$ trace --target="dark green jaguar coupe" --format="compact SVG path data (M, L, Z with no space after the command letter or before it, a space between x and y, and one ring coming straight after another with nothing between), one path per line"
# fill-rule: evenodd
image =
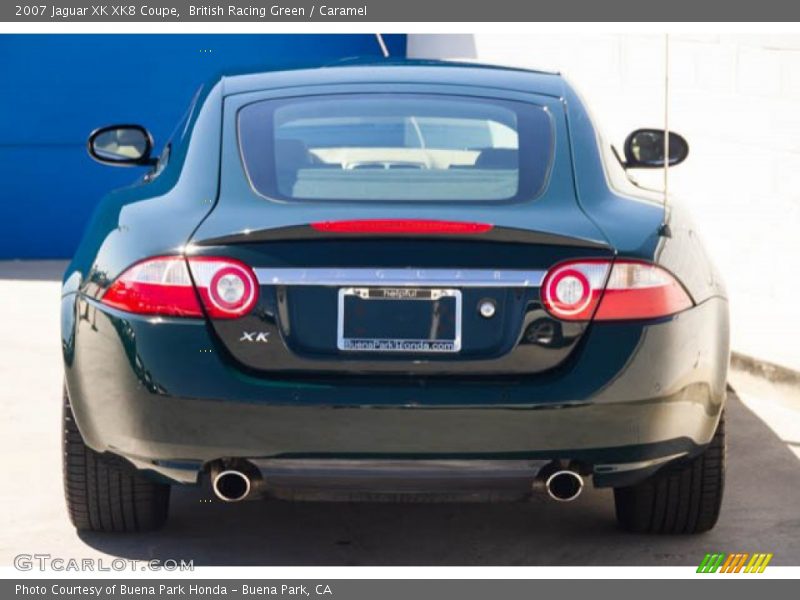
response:
M574 500L586 484L614 489L617 518L627 531L690 534L711 529L718 519L724 481L724 409L729 351L728 305L725 289L682 208L633 183L630 170L677 165L689 152L684 138L658 129L636 129L618 150L602 137L573 88L558 74L451 63L400 61L226 76L200 89L175 134L154 157L152 136L138 124L99 128L89 138L89 154L99 162L146 169L138 183L110 193L101 202L64 277L61 313L65 381L63 423L65 489L71 520L81 530L120 532L158 528L165 523L172 485L209 485L218 499L230 502L267 496L292 500L524 500L543 493L558 501Z

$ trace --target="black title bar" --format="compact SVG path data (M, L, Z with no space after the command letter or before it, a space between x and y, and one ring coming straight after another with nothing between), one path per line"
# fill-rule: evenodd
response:
M206 1L186 0L154 0L146 2L113 2L69 0L43 1L16 0L0 3L0 21L9 22L331 22L339 21L364 22L590 22L783 22L800 21L800 2L789 0L761 0L757 2L738 0L488 0L324 0L285 0L281 1L247 0Z

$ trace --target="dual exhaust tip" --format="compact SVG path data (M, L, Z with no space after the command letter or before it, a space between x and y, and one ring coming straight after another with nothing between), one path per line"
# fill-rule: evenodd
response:
M215 463L211 466L210 472L212 488L216 497L225 502L238 502L246 499L254 493L255 489L262 481L259 470L250 463L237 461L235 464Z
M544 484L548 495L553 499L560 502L569 502L578 498L583 491L584 483L583 479L577 472L570 470L558 470L549 475L546 479Z
M212 481L213 490L216 496L220 499L227 502L237 502L246 499L250 494L252 488L252 484L249 477L241 471L229 469L222 471L215 475Z
M211 479L213 491L218 498L225 502L237 502L247 499L253 492L256 486L262 482L261 475L257 468L245 462L234 466L225 468L222 464L213 464L211 470ZM583 479L577 472L570 470L557 470L546 477L544 484L547 493L553 500L561 502L569 502L578 498L583 491L584 483Z

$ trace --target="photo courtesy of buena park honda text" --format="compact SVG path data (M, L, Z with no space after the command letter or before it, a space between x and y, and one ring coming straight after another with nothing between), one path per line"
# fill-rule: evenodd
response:
M598 595L603 589L660 600L695 594L788 596L800 572L800 311L800 5L785 2L608 0L458 2L453 0L150 1L59 0L45 5L14 1L0 6L0 400L5 409L0 444L6 467L0 492L0 596L38 600L302 599L385 600Z

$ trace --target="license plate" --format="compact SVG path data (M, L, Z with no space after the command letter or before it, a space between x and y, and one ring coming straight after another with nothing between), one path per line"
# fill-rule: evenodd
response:
M337 345L339 350L355 352L442 353L458 353L461 348L461 325L462 299L460 289L350 287L339 289L338 302Z

